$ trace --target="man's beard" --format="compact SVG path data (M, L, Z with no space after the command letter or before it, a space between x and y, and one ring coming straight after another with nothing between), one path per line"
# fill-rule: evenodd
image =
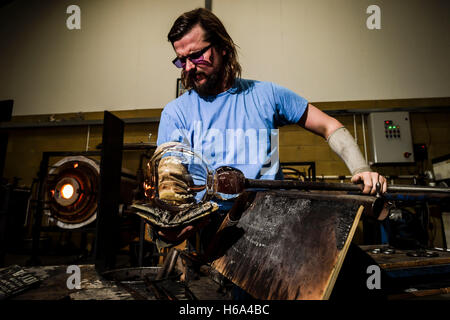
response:
M216 95L221 92L223 82L225 77L223 77L224 73L223 67L221 67L219 71L212 74L208 76L201 72L191 72L186 74L188 86L193 88L200 96L209 96ZM197 74L202 74L205 78L206 76L206 80L203 84L199 85L195 82L195 78Z

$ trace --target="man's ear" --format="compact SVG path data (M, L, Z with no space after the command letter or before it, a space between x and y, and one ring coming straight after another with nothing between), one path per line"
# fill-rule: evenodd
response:
M222 56L224 56L228 53L227 52L224 48L222 51Z

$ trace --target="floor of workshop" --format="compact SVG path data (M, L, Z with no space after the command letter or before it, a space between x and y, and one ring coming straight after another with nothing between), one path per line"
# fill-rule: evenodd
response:
M94 264L94 261L92 257L84 257L76 254L68 255L59 255L51 254L49 255L43 255L39 256L40 265L45 266L71 265L76 264L74 265ZM25 267L29 265L31 255L20 253L7 253L5 256L4 266L17 265ZM423 300L450 300L450 292L448 293L443 292L441 293L433 292L433 293L425 295L418 294L417 296L406 296L403 298L398 296L393 300L406 300L410 301ZM130 255L126 254L118 254L116 257L116 264L117 268L136 267L130 264ZM387 300L391 300L389 296Z
M38 257L40 261L40 265L44 266L67 265L80 264L78 265L87 264L94 264L94 260L91 258L80 257L79 255L69 255L65 256L53 255L42 255ZM16 265L22 266L26 266L30 265L30 255L24 255L12 253L8 253L5 257L5 266ZM116 257L117 261L117 266L121 268L130 266L129 259L128 255L119 255Z

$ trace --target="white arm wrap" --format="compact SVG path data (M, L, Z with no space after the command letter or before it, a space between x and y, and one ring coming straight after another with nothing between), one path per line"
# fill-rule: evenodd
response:
M353 176L354 175L363 172L372 171L366 162L359 148L354 139L350 133L345 127L341 127L336 130L328 137L327 141L332 150L344 161Z

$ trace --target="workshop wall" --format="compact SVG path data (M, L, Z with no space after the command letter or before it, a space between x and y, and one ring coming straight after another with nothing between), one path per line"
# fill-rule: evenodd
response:
M450 80L449 66L450 47L448 41L450 2L443 0L430 1L416 0L380 0L372 1L350 0L300 0L213 0L213 11L222 19L235 43L239 46L239 55L244 77L259 80L273 81L293 90L311 101L339 101L444 97L449 96ZM367 24L373 17L372 4L379 8L379 29L370 29Z
M19 129L9 129L9 138L7 155L4 173L5 178L11 180L15 177L21 178L20 183L29 186L37 174L43 151L94 151L102 138L102 126L92 126L41 128ZM295 125L291 125L280 128L280 162L303 161L316 161L316 171L318 178L322 175L333 175L344 176L350 174L344 163L329 147L325 140ZM413 143L425 143L428 150L428 159L423 166L424 170L431 170L431 159L440 156L450 153L450 114L443 112L431 113L410 113ZM450 106L450 98L441 99L414 99L404 100L313 103L322 110L363 109L403 107ZM148 135L152 134L150 142L156 142L158 123L147 124L125 124L124 143L149 142ZM376 169L384 175L416 175L421 166L414 164L403 166L384 166ZM129 118L151 118L160 116L161 109L150 109L146 110L120 111L112 112L122 119ZM137 170L139 159L139 151L125 151L123 158L123 166L133 171ZM361 115L355 116L357 142L364 155L364 147ZM33 116L13 117L13 122L31 122L48 121L49 116ZM344 124L353 135L355 131L353 115L343 115L335 117ZM83 119L88 120L102 119L104 113L96 112L82 114ZM80 114L63 114L54 116L54 121L62 121L77 118ZM371 151L368 142L367 122L365 125L368 157ZM59 159L55 158L54 163Z
M428 155L427 161L404 165L395 165L372 166L373 169L387 176L416 175L422 170L432 170L432 159L443 155L450 154L450 114L446 112L410 112L412 140L414 144L426 144ZM330 148L324 139L296 126L292 125L284 127L280 130L280 162L303 161L315 161L317 177L330 175L347 176L351 174L343 162ZM440 99L415 99L395 100L361 101L312 103L323 110L382 109L384 108L401 107L405 108L412 107L445 106L450 105L450 97ZM362 119L361 115L343 115L336 117L351 133L356 139L361 151L365 154ZM367 158L370 159L371 154L366 114L364 118ZM401 180L397 179L394 183L411 183L411 179ZM356 125L356 136L355 133L355 123Z
M221 18L237 45L244 77L275 82L290 88L311 101L334 101L449 97L450 84L449 61L448 31L450 27L449 1L400 0L396 1L380 0L373 2L354 0L301 0L212 0L212 10ZM15 99L14 115L46 114L111 110L158 109L175 97L176 80L181 73L170 63L174 53L166 38L168 30L176 17L183 12L204 5L204 0L111 0L107 1L69 0L52 1L16 0L0 7L0 99ZM370 16L366 11L372 3L380 7L381 29L368 29L366 23ZM71 20L72 13L66 13L70 4L80 7L80 29L69 29L66 22Z
M176 81L181 73L169 62L175 56L171 45L167 40L167 34L173 22L181 13L204 5L204 0L173 0L169 1L153 0L93 0L60 0L56 1L16 0L0 7L0 71L0 99L15 99L13 115L27 115L61 113L102 111L106 108L110 110L125 110L161 108L171 99L175 97ZM77 5L79 9L79 29L69 29L74 22L74 11L67 11L71 5Z
M98 125L88 126L53 127L41 128L10 129L4 175L8 180L13 181L14 177L20 178L19 184L29 186L37 176L43 151L95 151L102 140L102 126ZM149 142L156 143L158 123L150 123L146 124L126 124L124 130L124 143L130 143ZM161 110L150 109L148 110L120 111L111 112L120 118L151 118L160 116ZM125 151L122 160L123 167L136 172L139 162L140 151ZM30 122L48 121L49 116L41 116L13 117L13 122L25 123ZM94 120L103 119L103 113L94 112L82 114L84 120ZM79 114L62 114L55 117L53 121L64 121L73 119L80 116ZM50 164L57 162L60 158L54 157L50 159ZM149 141L149 133L151 136Z

